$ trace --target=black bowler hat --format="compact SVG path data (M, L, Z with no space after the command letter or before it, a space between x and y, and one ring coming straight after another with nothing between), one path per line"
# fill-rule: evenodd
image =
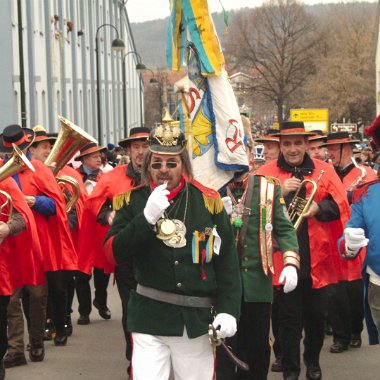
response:
M138 140L147 140L149 139L150 129L146 127L135 127L137 128L132 128L128 137L118 142L118 145L124 148L128 146L131 141Z
M360 140L352 140L349 135L347 131L342 131L340 132L330 133L327 135L327 139L326 143L321 145L323 147L336 144L355 144L360 142Z
M35 137L35 133L32 129L26 128L22 128L21 126L14 124L16 125L10 125L5 128L3 132L0 136L0 151L6 153L13 152L13 148L12 144L14 144L21 150L23 150L30 146L33 142Z
M295 136L299 135L306 136L311 136L315 135L315 133L306 131L303 122L287 121L282 121L284 122L280 122L280 127L279 132L278 132L272 135L275 136Z
M151 131L149 139L149 150L154 153L163 154L174 155L179 154L185 149L186 145L186 141L184 133L180 129L178 125L163 124L165 125L160 125Z
M107 148L102 146L99 146L95 143L92 143L88 144L81 149L80 150L80 155L79 155L75 157L75 161L81 161L81 160L83 157L96 152L102 152L107 150Z

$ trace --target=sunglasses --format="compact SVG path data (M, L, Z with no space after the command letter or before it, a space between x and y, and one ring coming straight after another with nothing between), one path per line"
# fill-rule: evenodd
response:
M166 162L165 166L169 169L173 169L177 167L178 163L179 162L173 161L168 161L170 162ZM151 168L157 170L161 169L164 164L163 162L154 162L152 163L151 164Z

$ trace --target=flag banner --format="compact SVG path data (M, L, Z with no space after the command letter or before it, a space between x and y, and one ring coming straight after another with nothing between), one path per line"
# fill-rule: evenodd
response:
M179 24L173 19L171 25L180 25L180 30L177 31L176 41L183 41L183 36L186 36L186 44L181 45L181 49L186 48L188 75L186 84L186 79L182 79L176 84L182 93L182 98L187 100L180 107L181 125L186 125L186 115L185 108L190 121L190 127L186 129L193 166L194 178L204 185L218 190L222 188L236 176L250 170L244 140L244 129L235 96L224 67L224 60L212 20L208 12L207 1L201 1L183 0L173 2L175 6L171 11L178 17L182 17ZM200 22L199 17L211 24L207 28ZM194 18L202 2L202 15ZM208 59L208 57L223 57L220 61ZM196 27L201 27L202 31L195 32ZM169 34L175 32L169 26ZM207 33L211 34L212 38L206 38ZM176 57L184 55L182 52ZM217 49L220 54L215 54ZM179 63L179 58L174 60ZM172 61L168 61L169 67ZM208 70L205 76L205 69ZM196 37L196 42L192 39Z

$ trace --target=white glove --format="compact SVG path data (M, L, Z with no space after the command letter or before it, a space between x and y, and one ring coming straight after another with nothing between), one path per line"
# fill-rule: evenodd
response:
M364 230L361 228L345 228L344 232L345 238L345 240L346 256L350 258L355 258L359 252L359 250L367 245L369 241L370 240L365 237Z
M297 271L295 267L291 265L286 265L283 269L280 275L279 282L281 283L285 282L283 289L284 293L288 293L292 291L296 288L298 281L298 276Z
M226 313L221 313L217 314L212 324L215 329L217 330L217 334L218 338L223 338L230 337L234 336L237 330L237 327L236 318ZM219 331L218 327L220 327Z
M150 224L154 225L162 216L167 207L170 205L167 196L170 192L166 189L167 183L161 185L156 187L149 197L143 212L146 219Z
M226 211L227 215L231 215L233 210L232 204L232 200L231 197L227 196L226 196L222 198L221 198L224 207Z

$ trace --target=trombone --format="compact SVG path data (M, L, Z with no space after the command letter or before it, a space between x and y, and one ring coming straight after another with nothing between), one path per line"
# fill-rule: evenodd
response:
M295 228L296 232L298 232L302 223L304 219L304 216L308 211L317 191L317 187L319 182L324 172L322 169L317 181L315 181L308 179L304 179L301 183L292 200L289 205L288 210L289 216ZM302 187L306 187L307 182L311 184L313 188L309 198L304 198L301 196L299 194L302 188Z

